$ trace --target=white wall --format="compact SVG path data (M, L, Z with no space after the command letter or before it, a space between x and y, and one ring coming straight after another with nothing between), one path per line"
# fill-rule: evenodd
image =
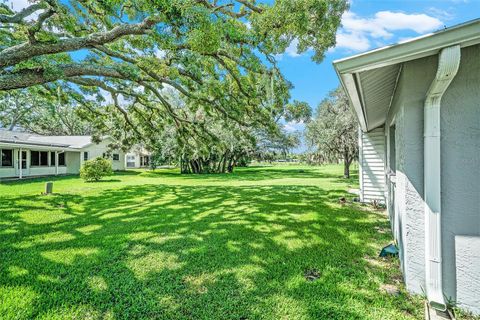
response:
M82 166L84 161L84 152L88 152L88 160L90 160L98 157L102 157L105 152L106 154L109 149L108 146L113 141L110 139L106 139L98 144L93 144L85 148L81 149L81 153L80 166ZM109 160L112 162L112 166L113 170L117 171L121 170L125 170L125 153L120 150L113 150L110 154L119 154L119 160L112 160L112 155Z
M359 155L359 160L360 168L359 172L360 178L360 197L362 202L370 202L374 200L385 202L385 174L384 170L385 164L385 140L383 128L378 128L366 133L360 131L359 144L360 144Z

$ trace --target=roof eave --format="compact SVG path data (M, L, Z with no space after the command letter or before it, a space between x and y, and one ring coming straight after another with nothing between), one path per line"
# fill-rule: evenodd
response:
M39 148L51 150L56 151L78 151L68 146L56 145L43 144L27 142L14 141L4 140L0 140L0 146L5 146L15 148Z
M462 47L470 46L480 43L480 19L476 19L456 26L419 37L400 43L384 47L342 59L336 60L333 63L335 67L341 74L346 73L353 73L360 72L425 57L437 54L443 48L458 44Z
M460 47L466 47L480 43L480 19L476 19L438 32L426 35L401 43L373 50L368 52L337 60L333 62L334 67L342 85L345 90L358 118L361 129L365 132L373 128L368 128L368 120L366 116L360 85L356 80L358 73L369 70L401 63L429 56L436 55L443 48L455 45L460 45Z

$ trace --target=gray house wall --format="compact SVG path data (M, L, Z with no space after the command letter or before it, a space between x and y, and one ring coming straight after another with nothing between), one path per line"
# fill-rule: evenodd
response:
M457 297L461 297L460 305L480 314L480 307L477 302L480 295L480 265L470 262L478 258L478 254L473 253L471 246L466 247L465 235L470 239L480 239L480 69L480 45L463 48L459 72L447 90L442 101L441 114L441 142L442 220L443 288L448 300L456 301ZM395 176L386 182L390 191L395 190L395 205L390 215L397 223L394 233L400 249L401 266L408 290L414 293L423 294L425 286L425 234L423 191L424 179L423 135L424 103L427 91L436 73L438 57L433 56L404 63L386 123L385 130L387 145L386 159L387 173L391 155L395 155ZM390 126L395 123L395 153L389 142ZM470 270L457 270L463 266L469 266ZM456 283L470 283L467 288Z
M391 152L393 148L387 138L387 165L389 165L391 155L395 153L395 213L389 214L397 220L396 236L400 251L401 266L404 276L407 289L414 293L420 294L424 292L425 284L425 232L423 197L423 109L426 93L435 75L437 64L437 57L429 57L408 62L403 65L396 91L386 122L386 135L389 136L391 125L395 123L395 152Z
M458 262L473 259L473 251L468 258L460 255L468 253L466 240L457 242L455 236L473 236L480 240L480 45L462 48L459 71L443 97L441 112L441 139L442 157L441 162L442 178L442 234L444 282L444 291L450 299L457 300L457 296L462 296L461 304L472 304L476 295L476 312L480 314L480 306L477 301L480 297L480 264L472 264L469 270L461 270L457 269L469 265ZM467 277L470 285L466 287L457 285L458 276ZM480 247L476 246L477 257L480 253ZM458 279L464 283L466 279ZM466 298L470 296L472 300Z

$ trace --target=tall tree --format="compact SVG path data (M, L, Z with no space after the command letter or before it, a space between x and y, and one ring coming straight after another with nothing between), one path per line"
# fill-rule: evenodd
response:
M319 105L317 109L316 115L306 127L306 136L308 144L316 150L316 152L322 155L324 159L335 160L342 159L344 164L344 177L350 178L350 165L358 156L358 126L357 121L349 105L349 101L343 89L340 87L329 93L328 97L323 100Z
M264 126L277 109L285 106L290 86L276 68L274 56L283 52L295 40L299 53L312 48L314 61L321 61L325 50L335 44L335 33L347 4L347 0L278 0L273 3L260 3L254 0L110 0L73 0L66 2L58 0L32 0L30 6L19 12L14 12L6 5L0 5L0 91L42 85L52 92L59 86L71 88L70 92L81 106L80 114L91 117L94 127L99 127L104 120L104 130L130 143L140 140L155 143L158 131L173 124L184 139L206 125L204 118L191 119L190 115L200 108L210 117L225 120L233 120L245 126ZM173 108L163 92L166 87L173 88L187 101L184 108Z
M58 88L57 92L53 93L46 90L41 88L16 89L4 92L0 92L0 126L9 130L20 130L47 135L90 135L93 131L93 127L86 121L81 118L77 113L78 105L67 93L62 91Z
M219 173L232 172L236 166L246 164L252 157L265 150L267 145L270 150L275 148L284 152L298 144L298 136L282 132L280 121L275 119L288 119L296 121L306 118L311 114L308 104L302 104L302 108L293 107L300 102L287 103L283 108L278 108L270 119L271 121L262 126L248 126L230 119L218 119L208 114L203 108L199 107L194 112L185 106L187 102L173 89L164 89L164 93L169 103L176 112L180 112L190 121L194 123L201 120L202 125L198 127L192 127L193 131L187 135L172 124L163 124L163 130L156 132L155 143L149 145L149 149L153 151L156 163L176 163L180 166L182 173Z

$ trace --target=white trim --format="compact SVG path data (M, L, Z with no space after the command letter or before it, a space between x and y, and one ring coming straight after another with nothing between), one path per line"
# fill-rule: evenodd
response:
M471 21L429 34L418 37L404 42L383 47L363 53L345 58L336 60L333 63L340 73L355 73L395 64L430 56L437 54L443 48L455 45L459 45L463 47L474 45L480 43L480 19L476 19Z
M360 127L358 127L358 135L359 155L358 163L359 165L359 181L360 191L359 195L360 199L359 198L360 202L363 202L364 200L363 173L363 142L362 131Z
M78 149L62 147L55 147L42 145L13 143L0 142L0 147L15 148L20 148L29 150L42 151L68 151L77 152L80 150Z
M347 96L349 100L351 105L355 108L355 114L359 122L360 126L363 131L367 131L367 127L366 118L364 113L363 106L360 95L357 91L357 88L354 77L353 75L348 73L344 74L340 74L338 70L335 68L338 76L343 87L347 92Z
M364 53L334 61L333 64L340 81L346 92L350 102L354 109L361 127L364 132L374 128L368 128L368 120L365 113L365 108L361 96L363 93L355 80L356 74L361 72L378 68L402 63L413 60L430 56L437 55L443 48L457 45L462 48L480 43L480 19L476 19L438 32L426 35L401 43L384 47Z
M19 150L19 179L22 179L23 177L23 166L22 159L23 161L22 157L23 157L22 155L23 151L21 147ZM28 165L27 163L27 159L26 161L26 165Z
M426 291L428 301L433 308L442 310L446 310L446 304L443 293L442 276L442 243L441 220L441 150L440 145L441 141L440 118L441 100L446 90L457 73L460 64L461 48L459 44L442 50L439 55L438 67L436 75L427 93L424 108L424 191L425 213L425 227Z

